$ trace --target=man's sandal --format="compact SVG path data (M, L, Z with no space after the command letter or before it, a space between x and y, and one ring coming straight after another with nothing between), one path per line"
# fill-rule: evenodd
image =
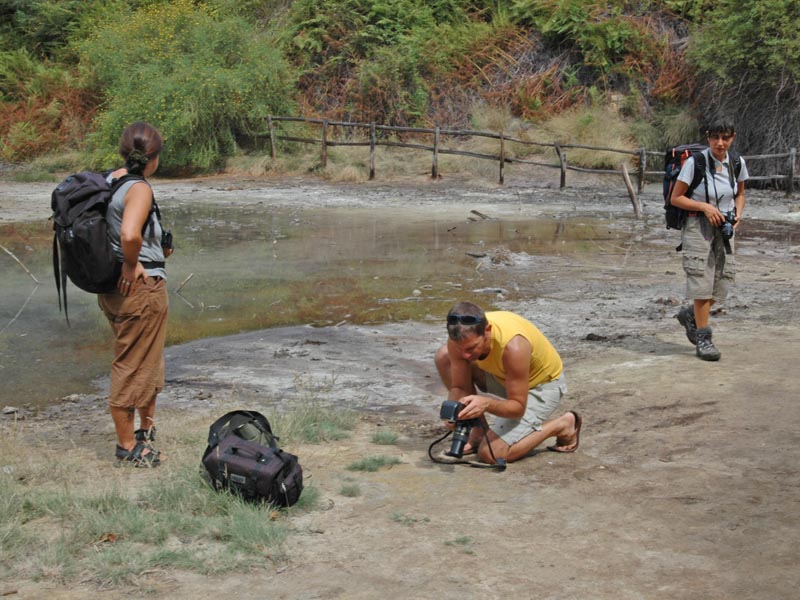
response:
M566 448L559 444L557 437L556 445L548 446L547 450L560 453L573 453L578 449L580 441L580 436L582 424L582 417L575 411L570 411L574 416L574 422L575 432L574 436L575 440L572 445Z
M463 454L463 456L472 455L477 454L477 447L473 446L472 444L468 442L464 447Z
M142 442L137 442L133 449L129 451L119 445L116 446L115 457L120 461L130 462L135 467L142 467L146 468L155 467L160 464L160 453L148 445ZM142 453L146 450L150 451L145 454Z

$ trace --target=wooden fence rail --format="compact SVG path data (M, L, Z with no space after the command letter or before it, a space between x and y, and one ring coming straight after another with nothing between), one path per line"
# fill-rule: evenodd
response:
M509 164L527 164L560 170L560 188L566 187L566 171L600 174L619 174L625 179L626 185L630 183L626 160L621 160L620 169L603 169L587 168L570 165L567 160L567 150L580 149L617 153L636 158L636 176L638 191L641 192L649 177L662 178L664 170L660 168L664 153L643 148L633 150L574 144L551 143L526 140L508 136L503 133L457 129L406 127L353 122L332 121L325 119L284 116L267 116L267 133L256 137L269 137L272 160L277 158L277 141L317 144L321 147L320 159L323 167L327 166L327 151L329 147L344 146L370 147L369 180L375 179L375 151L378 146L414 149L432 153L431 177L439 177L438 157L443 154L464 156L498 162L500 184L504 184L504 165ZM794 147L787 152L778 154L744 155L746 161L770 160L775 161L786 159L788 172L768 175L750 176L751 181L771 181L784 184L787 196L794 193L795 181L800 176L796 175L797 153ZM442 147L442 137L483 137L499 140L499 151L497 155ZM506 149L509 143L553 149L559 160L558 164L507 156ZM280 134L276 129L276 122L297 122L320 127L320 137L304 137ZM413 142L378 139L377 133L432 135L432 145ZM366 130L369 139L331 139L330 128ZM656 158L659 170L648 170L648 157ZM629 186L635 209L637 203Z

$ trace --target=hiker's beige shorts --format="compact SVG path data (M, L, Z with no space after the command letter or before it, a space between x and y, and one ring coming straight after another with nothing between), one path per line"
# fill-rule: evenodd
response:
M520 419L509 419L496 416L490 423L490 429L510 447L535 431L540 431L543 422L547 420L559 406L562 398L567 393L567 385L563 372L557 379L537 386L529 390L525 413ZM477 393L502 400L507 400L507 393L504 387L493 375L486 373L486 390Z
M158 277L148 277L137 285L133 293L127 297L117 293L98 295L98 302L115 333L114 352L110 381L109 405L113 407L130 408L141 408L150 404L164 385L164 352L168 306L168 297L165 280Z
M734 254L726 254L721 229L710 224L704 215L700 214L696 216L688 216L682 231L682 254L683 268L687 277L687 299L692 300L703 300L712 299L719 303L726 299L730 285L735 281L736 266ZM734 239L730 239L732 253L734 249Z

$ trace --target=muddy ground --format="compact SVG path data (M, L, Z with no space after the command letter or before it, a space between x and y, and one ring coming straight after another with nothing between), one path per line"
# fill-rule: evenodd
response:
M159 400L163 416L215 417L223 407L256 406L265 395L290 403L318 384L327 402L359 408L366 417L350 440L289 448L300 456L308 479L321 493L320 509L293 517L286 561L250 573L211 578L180 572L149 572L141 579L149 597L189 599L219 595L242 599L503 598L580 599L796 599L800 534L800 407L798 400L800 201L772 193L750 193L746 216L751 222L739 239L737 285L712 322L722 359L718 364L699 361L674 317L684 291L674 233L663 230L658 185L642 193L644 218L636 222L622 184L583 186L562 192L534 181L503 186L438 182L331 186L314 180L207 180L155 183L160 198L178 199L200 191L212 201L224 203L231 190L262 204L290 202L299 207L338 205L400 210L470 214L472 208L494 218L597 213L627 222L637 235L623 246L605 242L580 255L540 257L512 256L510 261L482 266L507 271L509 286L536 283L537 298L510 300L488 294L487 303L523 314L538 324L563 355L569 387L563 410L579 410L585 422L579 452L566 456L539 450L501 473L461 466L432 464L426 449L440 432L435 415L443 395L430 360L445 336L435 315L425 323L274 329L185 344L167 349L167 389ZM31 419L29 426L67 448L78 433L91 450L89 468L101 473L112 469L108 456L114 434L105 412L90 409L91 393ZM41 192L52 187L10 183L0 195L2 219L41 218ZM50 582L6 581L0 591L19 598L83 598L96 592L90 585L64 587ZM346 466L376 453L397 457L402 463L375 473L352 473ZM375 447L370 437L382 427L402 433L397 445ZM363 493L349 498L339 492L345 482L357 482ZM136 597L137 589L102 591L104 597Z

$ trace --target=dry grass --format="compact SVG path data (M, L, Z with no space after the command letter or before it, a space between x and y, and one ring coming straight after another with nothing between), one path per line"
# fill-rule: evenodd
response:
M555 140L563 144L575 144L618 149L631 149L635 146L630 125L611 109L606 107L596 107L587 109L574 109L558 115L539 128L547 139ZM568 159L571 164L589 168L615 168L625 160L631 160L626 155L608 151L577 149L568 149Z
M206 414L164 410L159 411L159 427L172 434L156 443L166 460L156 469L138 469L113 462L113 428L101 413L54 433L53 423L23 421L4 425L0 434L0 538L3 560L0 566L0 580L46 579L68 584L80 582L102 587L130 585L151 569L181 569L205 574L246 570L267 561L280 562L285 558L284 545L294 515L314 508L320 495L308 481L298 505L278 512L268 506L246 502L235 496L213 491L199 475L199 465L212 419ZM358 419L348 411L331 411L317 405L310 390L309 402L299 402L292 412L275 418L273 425L281 435L281 445L292 447L299 439L316 441L341 437ZM74 439L62 435L73 428L82 432Z
M473 112L472 125L476 131L501 132L508 137L541 144L557 142L621 149L636 147L632 125L620 117L616 111L603 107L569 111L537 126L515 119L507 109L476 107ZM314 146L303 146L303 156L294 156L291 171L313 172L331 181L338 182L359 183L367 180L369 173L369 149L365 147L336 147L329 149L327 167L321 170ZM376 179L383 180L413 179L430 176L432 171L432 156L430 152L416 149L390 148L378 146L375 153ZM438 160L438 171L445 176L469 175L493 181L497 179L499 166L495 160L440 153ZM500 140L482 136L449 137L443 136L440 147L444 150L460 150L491 156L500 156ZM624 160L629 160L626 155L613 152L576 149L569 149L569 164L590 168L616 168ZM506 141L504 148L505 155L510 158L534 159L540 162L558 164L555 150L539 145ZM432 136L421 136L405 141L431 147L433 143ZM281 165L275 164L274 169L280 171Z
M635 125L622 119L616 111L607 107L582 108L570 110L539 124L522 121L512 116L509 109L476 105L472 111L472 128L477 131L502 132L508 137L542 144L563 143L622 149L638 147L633 134ZM327 164L323 167L319 144L293 144L279 147L276 160L272 160L268 147L258 152L242 153L228 159L223 172L236 176L303 176L311 174L336 183L363 183L369 180L369 148L365 146L349 146L328 147ZM377 146L375 153L375 172L377 181L415 180L430 177L432 172L432 156L429 150ZM469 176L491 182L498 181L498 161L441 153L438 160L439 173L445 177ZM38 159L15 175L26 180L53 180L52 174L82 169L80 154L72 154ZM626 155L613 152L577 149L568 149L568 160L571 165L589 168L616 168L624 160L631 160ZM491 156L500 156L500 140L479 136L451 137L442 136L441 143L442 150L460 150ZM558 160L554 150L540 145L519 143L506 140L504 150L506 156L557 165ZM666 134L670 139L685 140L689 132L696 129L696 123L687 114L679 114L665 122L671 129ZM432 147L432 136L419 136L401 141ZM313 130L304 134L308 137L319 137ZM342 132L333 131L332 139L336 139Z

